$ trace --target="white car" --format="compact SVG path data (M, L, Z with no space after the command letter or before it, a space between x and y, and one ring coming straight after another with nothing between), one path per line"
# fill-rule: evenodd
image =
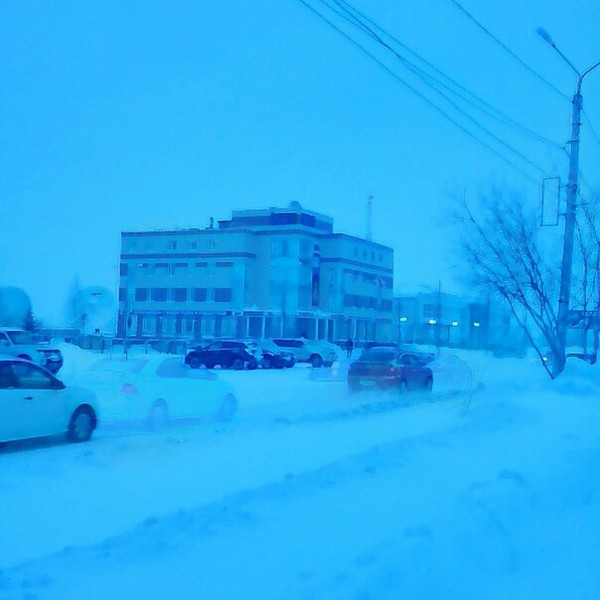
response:
M48 342L41 342L30 332L14 328L0 328L0 355L10 356L24 359L44 367L49 371L55 374L60 370L63 365L63 356L59 349L51 347Z
M87 373L82 375L82 380L95 391L99 399L103 422L143 422L153 429L165 426L169 421L183 419L212 418L220 420L231 420L237 409L237 400L232 387L213 372L203 369L192 369L183 363L182 358L151 355L103 358L91 366Z
M274 344L282 350L291 353L295 358L297 362L309 363L314 367L330 366L338 359L339 347L332 343L324 340L317 340L281 338L277 338L272 340Z
M97 409L95 396L90 391L75 387L68 387L46 370L23 359L0 358L0 442L12 441L63 434L67 434L69 440L73 442L81 442L89 440L97 424Z

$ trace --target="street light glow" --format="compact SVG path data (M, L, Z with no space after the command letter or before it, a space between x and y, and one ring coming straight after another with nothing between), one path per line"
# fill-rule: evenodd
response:
M428 324L433 325L437 324L437 320L435 319L430 319L428 322Z
M459 326L459 322L457 321L452 321L451 325L454 327L458 327Z
M473 327L480 327L480 322L476 321L474 322L473 323Z
M407 317L400 317L400 322L407 322L408 318L407 320Z

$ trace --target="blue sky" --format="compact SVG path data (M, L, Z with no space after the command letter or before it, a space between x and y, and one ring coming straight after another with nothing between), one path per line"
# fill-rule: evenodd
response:
M223 2L5 2L0 5L0 196L4 207L0 221L0 285L18 285L31 295L36 313L56 324L61 318L66 297L76 276L85 285L103 285L115 290L120 230L206 225L210 217L227 218L232 209L285 205L294 200L334 217L336 230L364 235L367 196L375 196L374 238L396 249L396 290L414 289L419 284L455 289L456 258L451 252L451 233L447 217L452 194L466 192L468 196L497 183L523 192L537 204L541 174L512 158L531 173L533 183L460 131L314 16L296 0ZM569 138L571 104L533 76L471 23L449 0L356 0L355 5L440 69L514 119L561 145ZM572 73L534 31L543 25L573 62L584 69L600 59L600 3L592 1L465 2L461 3L531 66L570 97L576 84ZM563 153L471 112L487 127L551 175L566 176L567 158ZM583 123L581 162L588 186L599 188L600 143ZM596 131L600 134L600 69L584 83L584 104ZM381 50L375 50L381 59L434 100L439 99Z

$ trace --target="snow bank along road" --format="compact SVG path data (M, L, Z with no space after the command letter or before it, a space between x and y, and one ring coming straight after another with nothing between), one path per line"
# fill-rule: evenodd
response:
M600 465L599 412L592 381L577 395L539 385L517 388L492 378L484 389L472 395L415 397L407 403L391 396L349 396L343 383L309 382L304 369L272 373L226 373L239 390L241 410L237 419L228 425L202 424L122 437L100 431L94 442L80 446L64 445L0 453L0 598L411 598L436 597L485 598L528 597L535 592L547 598L594 598L598 588L600 501L596 474Z

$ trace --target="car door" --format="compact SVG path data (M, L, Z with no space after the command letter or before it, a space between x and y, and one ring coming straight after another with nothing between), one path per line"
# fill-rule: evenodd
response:
M18 389L21 400L21 413L23 420L24 437L35 437L58 434L66 431L68 424L68 409L64 397L66 393L64 389L58 389L59 382L47 372L39 367L30 363L22 362L13 363L13 368L18 380Z
M420 361L414 356L410 354L402 354L398 360L401 365L405 379L409 388L414 388L424 386L427 373Z
M0 363L0 442L24 438L25 424L25 406L22 397L22 392L18 388L18 381L10 362L4 361Z

